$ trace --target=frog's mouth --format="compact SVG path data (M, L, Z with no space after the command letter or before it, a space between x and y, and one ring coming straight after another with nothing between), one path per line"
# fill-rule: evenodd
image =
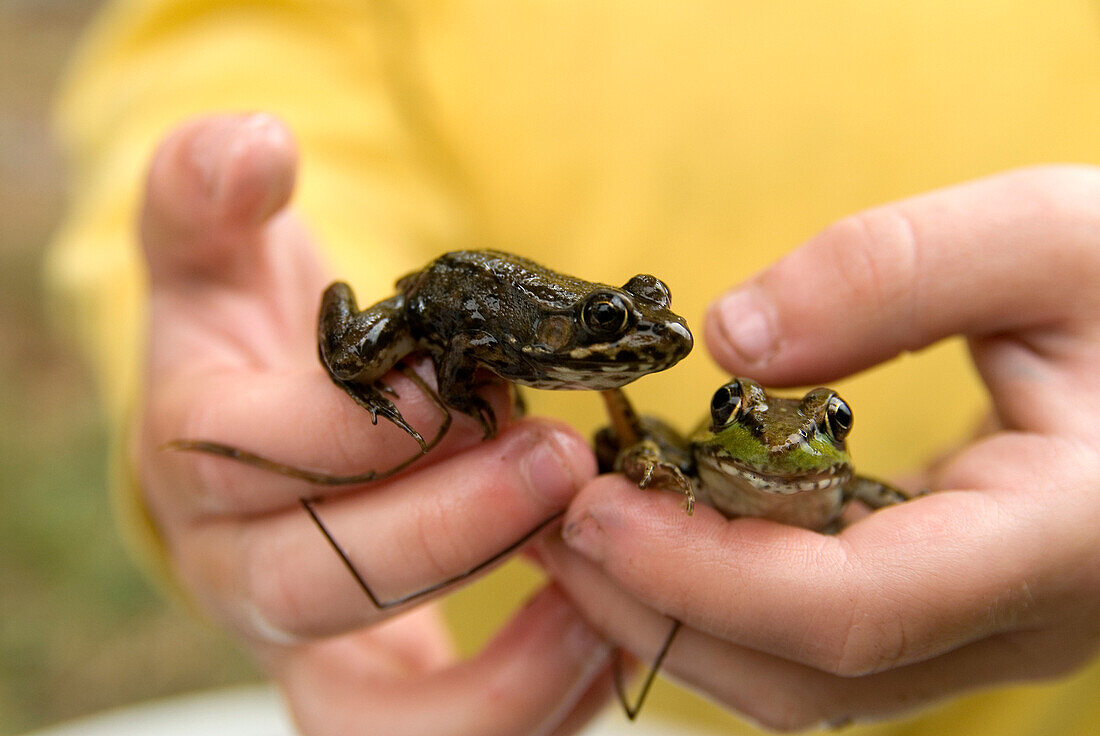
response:
M737 479L760 491L784 495L829 490L845 482L851 477L851 466L844 464L833 465L823 470L811 473L788 473L777 471L769 471L750 467L732 458L717 456L705 456L698 459L701 465L708 466L710 470L730 479Z
M621 387L645 375L666 370L683 358L686 352L671 352L647 346L615 347L605 346L573 348L567 352L545 354L530 362L530 366L523 376L515 377L505 374L510 380L537 388L604 389ZM524 347L524 353L529 356L536 353L537 347Z

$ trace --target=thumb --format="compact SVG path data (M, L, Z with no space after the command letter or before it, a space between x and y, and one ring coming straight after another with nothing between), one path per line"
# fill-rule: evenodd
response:
M236 363L262 356L262 365L274 357L294 355L312 357L311 341L318 300L326 279L309 238L285 208L294 188L297 154L293 136L282 122L267 114L209 116L186 123L164 141L151 163L141 218L141 234L151 280L151 357L154 369L170 370L203 362Z
M296 151L292 135L280 121L267 114L210 116L186 123L167 138L156 154L149 173L140 229L154 287L164 286L176 279L204 278L218 281L240 275L257 255L254 251L260 244L260 234L270 218L287 204L293 188L296 168Z
M1100 282L1100 169L1081 166L1051 166L1017 170L878 207L840 221L712 305L704 330L711 353L728 370L778 386L830 381L955 334L976 338L1020 334L1037 328L1049 334L1097 321L1100 303L1095 284ZM1026 351L1050 360L1067 353L1065 346L1036 348L1035 332ZM1022 376L1024 363L1017 361L1010 372Z

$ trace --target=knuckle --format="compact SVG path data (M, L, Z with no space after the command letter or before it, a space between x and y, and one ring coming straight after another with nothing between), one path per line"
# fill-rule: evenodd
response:
M847 624L833 639L835 643L828 651L823 668L838 676L847 678L858 677L892 668L902 661L907 650L905 625L900 612L904 606L890 606L880 603L863 610L858 608Z
M1100 179L1100 167L1091 165L1061 164L1026 168L1011 172L1005 176L1006 195L1016 211L1024 213L1040 224L1050 223L1055 226L1066 252L1076 254L1078 262L1092 264L1094 268L1100 268Z
M275 643L286 643L296 641L304 632L300 631L305 609L300 598L301 587L295 584L292 566L278 563L283 556L262 544L253 543L244 546L240 571L242 579L239 588L241 599L245 603L239 626L248 634L263 641Z
M821 236L828 262L834 264L836 280L862 303L883 307L911 303L916 286L919 245L916 229L900 205L889 205L849 216L829 227Z
M426 564L429 578L441 578L450 575L462 566L462 556L459 541L461 537L451 526L452 516L446 513L437 505L417 504L414 515L415 523L417 556Z
M197 514L216 514L228 510L231 504L228 495L233 487L230 465L213 455L191 449L172 448L167 443L188 442L216 435L208 429L217 425L217 407L208 402L184 402L178 398L187 395L185 391L173 391L171 385L152 392L143 417L143 436L159 473L167 482L158 485L182 508Z
M840 564L846 567L848 583L839 598L851 602L844 607L847 614L832 617L832 628L824 631L818 656L808 663L819 669L844 678L857 677L894 667L904 659L909 648L904 612L913 610L912 601L902 600L903 596L863 567L858 557L849 552Z

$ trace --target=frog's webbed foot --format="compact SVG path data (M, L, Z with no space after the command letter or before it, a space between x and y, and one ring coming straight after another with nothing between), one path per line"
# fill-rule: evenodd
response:
M458 401L458 405L451 404L457 410L474 418L479 424L483 431L483 439L492 439L498 433L498 424L495 412L490 403L476 394L472 394Z
M645 439L621 452L616 462L618 469L644 489L652 487L677 491L685 496L685 510L688 515L693 514L695 499L694 485L691 479L687 477L678 465L665 460L657 443L649 439Z
M483 439L490 439L496 436L498 429L498 423L495 411L490 403L479 395L474 393L465 393L451 396L441 395L442 403L461 413L470 416L478 422L483 432Z
M886 483L864 476L856 476L849 482L846 493L849 497L860 501L868 507L873 510L905 502L925 493L909 494Z

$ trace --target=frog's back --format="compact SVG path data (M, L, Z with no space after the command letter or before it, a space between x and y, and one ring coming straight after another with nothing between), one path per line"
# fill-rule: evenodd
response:
M568 309L595 288L597 284L554 271L527 258L506 252L485 249L452 251L441 255L416 276L416 287L420 290L428 289L441 297L446 293L452 301L459 294L476 300L482 295L504 302L524 301L538 305L539 309Z

